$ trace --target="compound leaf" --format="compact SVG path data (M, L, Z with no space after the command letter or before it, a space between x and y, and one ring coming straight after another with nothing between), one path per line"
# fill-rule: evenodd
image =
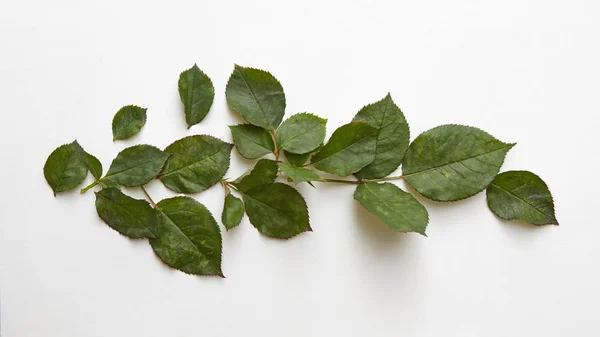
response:
M292 116L283 122L279 127L276 135L278 148L286 151L290 153L302 154L311 152L320 146L324 140L326 132L326 124L327 120L309 113L301 113Z
M224 206L222 214L222 222L228 231L229 230L239 225L243 217L244 213L244 206L241 200L229 193L225 196Z
M284 115L286 104L285 95L282 87L278 80L268 72L262 70L235 65L234 71L229 79L226 89L226 98L229 106L251 124L261 127L268 130L275 130L282 120Z
M424 206L420 203L410 194L402 190L392 183L383 183L367 182L359 185L355 191L354 198L366 209L383 220L392 230L400 232L416 232L425 235L425 231L429 218L428 213Z
M374 160L376 152L376 141L377 129L365 123L359 122L353 122L340 127L332 135L328 143L324 145L318 153L312 156L311 163L316 169L341 176L346 176L360 170Z
M175 197L160 201L157 205L157 212L158 222L157 237L149 240L152 247L157 256L168 265L189 274L200 275L216 275L224 277L221 269L222 241L220 230L214 218L206 207L190 197Z
M113 140L120 140L129 138L137 134L146 123L147 115L147 109L132 105L122 107L116 114L113 119L112 124Z
M48 157L43 169L45 178L52 189L54 194L68 190L76 187L83 182L87 174L88 168L85 152L76 140L71 143L62 145L54 150Z
M260 127L248 124L237 125L229 126L232 134L235 146L239 153L244 157L248 159L254 159L259 158L274 151L273 139L270 133L266 130Z
M233 145L222 141L214 137L206 135L195 135L186 137L176 141L167 147L164 152L171 154L159 176L165 186L174 191L181 193L194 193L202 191L215 184L224 176L227 171L229 166L231 149Z
M108 225L123 235L132 238L155 238L155 233L157 229L157 219L155 210L144 200L135 199L122 193L118 188L105 188L96 193L96 209L101 219Z
M408 148L403 163L403 173L405 180L421 194L426 197L438 201L457 201L475 195L487 187L498 172L507 153L515 144L503 143L484 131L473 127L458 125L442 125L425 132L418 136Z
M396 170L401 163L410 141L409 128L402 111L395 105L389 93L385 98L375 103L365 106L357 113L353 120L354 121L367 123L378 130L376 142L376 153L375 158L372 163L363 168L357 175L363 178L371 179L384 177Z
M535 225L558 224L555 214L553 199L551 194L545 182L538 176L528 171L509 171L497 175L487 189L487 202L490 209L498 216L506 220L518 219L523 220Z
M188 128L199 123L205 118L209 111L214 99L214 87L210 78L195 65L193 67L181 73L178 84L180 98L184 106L186 121Z
M261 185L244 192L243 195L246 212L250 221L261 233L270 237L282 239L287 239L306 231L311 231L307 206L303 198L298 191L288 185L280 183L273 183L271 184Z
M257 186L272 183L275 181L277 174L277 162L267 159L262 159L257 162L254 168L253 168L241 176L232 183L233 186L237 188L240 192L244 192Z
M154 146L146 145L136 145L122 150L112 162L106 175L101 181L110 180L117 184L129 187L134 187L144 185L153 179L159 174L169 155Z
M298 167L292 165L284 162L280 162L279 165L280 169L290 178L290 180L296 183L313 181L322 180L322 178L314 171L306 168Z

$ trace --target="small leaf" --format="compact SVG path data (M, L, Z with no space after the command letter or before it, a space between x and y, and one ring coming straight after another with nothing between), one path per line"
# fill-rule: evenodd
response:
M147 114L146 116L147 109L132 105L122 107L116 114L113 119L112 124L113 140L130 138L139 132L146 122Z
M552 196L545 182L538 176L528 171L509 171L497 175L487 189L487 202L490 209L498 216L507 220L520 219L536 225L559 224L555 216L554 205Z
M244 157L248 159L254 159L259 158L274 151L273 139L270 133L266 130L257 126L246 124L241 124L239 125L229 126L232 134L236 149Z
M420 203L410 194L402 190L392 183L383 183L367 182L359 185L354 194L354 199L358 201L366 209L383 220L392 230L400 232L416 232L425 235L425 230L428 223L428 213L424 206Z
M147 145L137 145L129 147L120 152L112 162L110 167L106 175L101 181L109 180L120 185L131 187L141 186L147 183L156 177L160 172L165 162L170 155L153 146Z
M155 233L157 230L157 219L155 210L144 200L140 200L129 197L116 188L105 188L96 193L96 209L101 219L112 228L124 235L131 238L155 238Z
M94 177L97 180L101 178L103 173L103 168L101 162L94 156L86 152L85 151L85 155L86 163L87 167Z
M225 198L223 211L222 214L222 222L228 231L229 230L239 225L241 221L244 214L244 206L241 200L231 194L227 194Z
M277 162L267 159L262 159L257 162L254 168L250 170L241 176L232 183L233 186L237 188L240 192L244 192L257 186L272 183L275 181L277 174Z
M188 128L201 122L207 115L213 102L214 96L214 87L210 78L195 65L193 67L181 73L178 84L179 92L181 100L184 106L186 121Z
M324 140L326 132L326 124L327 120L308 113L301 113L292 116L283 122L277 131L277 144L279 148L291 153L302 154L311 152L320 146Z
M43 168L45 178L55 194L61 192L74 188L83 182L87 174L88 168L85 153L76 140L71 143L63 145L54 150L49 156Z
M165 186L174 191L181 193L194 193L202 191L219 182L228 170L232 145L212 136L204 135L196 135L183 138L168 146L165 151L171 155L167 161L163 170L160 174L160 178Z
M300 193L290 186L282 183L273 183L258 186L243 193L245 207L250 221L261 233L274 238L287 239L306 231L311 231L309 223L308 209L304 200Z
M358 122L355 122L339 127L332 135L328 143L324 145L318 153L312 156L311 162L313 166L319 170L338 175L343 177L360 170L364 167L372 162L375 158L377 129L364 123Z
M403 173L405 180L421 194L426 197L438 201L457 201L475 195L487 187L498 172L507 153L515 144L503 143L484 131L473 127L458 125L442 125L425 132L418 136L409 147L403 162Z
M410 139L409 132L409 127L402 112L396 105L389 94L385 98L375 103L363 107L355 116L353 121L366 123L378 130L376 144L376 155L374 161L362 169L358 174L358 176L369 179L382 178L388 175L397 169L401 163L409 144Z
M290 164L294 166L299 167L303 166L310 157L312 153L298 154L290 153L286 151L284 151L285 156Z
M220 230L214 218L204 205L189 197L176 197L160 201L157 205L158 229L156 238L148 240L157 256L168 265L189 274L202 275L216 275L224 277L221 268L222 242Z
M281 85L277 79L268 72L262 70L235 65L234 71L229 79L226 89L226 98L229 106L251 124L261 127L268 130L275 130L282 120L284 115L286 104L285 96Z
M279 165L280 169L295 183L315 181L318 180L322 180L317 173L312 170L300 167L296 167L288 163L280 162Z

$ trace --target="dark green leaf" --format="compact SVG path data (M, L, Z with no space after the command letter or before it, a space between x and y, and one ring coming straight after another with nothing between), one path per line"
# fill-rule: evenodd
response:
M275 181L277 174L277 162L267 159L262 159L257 162L254 168L244 174L234 181L232 185L237 188L240 192L244 192L257 186L272 183Z
M295 183L315 181L318 180L322 180L317 173L312 170L300 167L296 167L288 163L280 162L279 165L280 169Z
M545 182L539 176L527 171L509 171L497 175L487 189L487 201L488 205L493 212L500 217L507 220L518 219L537 225L553 224L558 225L558 222L555 216L554 205L552 196Z
M260 127L247 124L241 124L239 125L229 126L232 134L236 149L244 157L248 159L254 159L259 158L274 151L273 139L270 133L266 130Z
M112 228L124 235L131 238L156 238L155 234L157 230L157 219L155 210L144 200L140 200L129 197L116 188L105 188L96 193L96 209L101 219Z
M392 230L400 232L416 232L425 235L425 230L428 223L428 213L424 206L420 203L410 194L405 192L392 183L383 183L367 182L359 185L354 194L354 199L360 202L360 204L370 212L382 219Z
M271 237L283 239L290 238L300 233L311 230L309 223L308 209L304 200L300 193L290 186L285 184L277 183L258 186L243 193L245 207L250 221L261 233Z
M76 140L71 143L63 145L54 150L48 157L43 169L45 178L55 194L61 192L74 188L83 182L87 174L88 168L85 153Z
M122 107L116 114L113 119L112 124L113 140L130 138L139 132L146 122L147 114L146 116L147 109L132 105Z
M214 218L204 205L189 197L176 197L160 201L157 205L158 229L157 238L148 240L156 254L168 265L189 274L202 275L216 275L224 277L221 268L222 242L220 230Z
M514 145L501 142L489 134L477 128L459 125L443 125L425 132L418 136L409 147L403 162L403 174L407 182L425 197L438 201L457 201L475 195L487 187L498 172L507 153Z
M165 151L171 155L167 161L163 170L160 175L161 181L171 190L181 193L194 193L202 191L215 184L224 176L227 171L229 166L231 149L233 145L207 135L196 135L183 138L168 146Z
M214 87L210 78L195 65L193 67L181 73L178 84L180 97L184 106L186 121L188 128L201 122L208 113L213 102L214 96Z
M332 135L328 143L324 145L318 153L312 156L311 161L312 165L319 170L338 175L343 177L360 170L374 160L376 152L376 137L378 130L367 124L360 122L355 122L339 127Z
M298 167L303 166L310 157L312 153L298 154L290 153L286 151L284 151L284 153L289 163L293 165Z
M99 179L102 177L103 169L101 162L94 156L86 152L85 151L85 155L86 163L87 167L97 181Z
M228 82L226 89L226 98L229 106L251 124L261 127L268 130L275 130L282 120L284 115L286 104L285 96L281 85L277 79L268 72L262 70L235 65L234 70Z
M278 148L291 153L302 154L311 152L320 146L323 142L325 137L327 120L308 113L301 113L292 116L283 122L277 131L276 135Z
M125 149L119 153L112 163L106 175L101 181L109 180L120 185L131 187L141 186L147 183L156 177L160 172L165 162L170 155L153 146L147 145L136 145Z
M410 138L409 133L409 127L402 112L396 105L389 94L385 98L375 103L366 106L361 109L354 118L353 121L364 122L378 129L376 144L376 155L374 161L362 169L357 175L363 178L372 179L385 177L397 169L399 166L409 145Z
M241 200L231 194L227 194L225 198L223 211L222 214L222 222L228 231L229 230L239 225L241 221L244 214L244 206Z

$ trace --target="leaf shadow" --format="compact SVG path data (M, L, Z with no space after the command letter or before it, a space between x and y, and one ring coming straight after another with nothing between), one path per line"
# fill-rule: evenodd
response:
M369 248L379 251L380 253L389 252L390 250L394 250L399 246L403 246L403 242L407 241L407 233L401 233L395 232L378 217L368 211L357 202L354 202L354 215L357 220L359 230L361 234L361 237L366 237L371 243L377 243Z

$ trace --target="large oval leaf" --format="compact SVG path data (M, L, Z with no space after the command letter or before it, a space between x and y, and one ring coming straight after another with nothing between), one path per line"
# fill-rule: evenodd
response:
M396 170L402 162L405 153L409 145L410 138L409 127L402 112L396 105L389 94L385 98L375 103L363 107L356 115L352 121L365 122L378 130L376 141L376 153L374 161L358 172L357 176L368 179L381 178L386 176Z
M74 188L83 182L87 174L88 168L86 155L84 151L77 141L73 141L72 143L63 145L54 150L48 157L43 169L45 178L55 194L61 192Z
M186 121L188 128L202 121L208 113L213 102L214 96L214 87L210 78L195 65L193 67L181 73L178 84L180 98L184 106Z
M139 145L127 148L120 152L113 161L106 175L102 180L110 180L113 182L124 186L133 187L144 185L156 177L160 172L165 162L170 155L153 146L147 145Z
M278 167L276 162L272 160L266 159L261 159L256 163L255 167L245 173L241 176L236 179L232 184L238 191L243 192L253 188L257 186L272 183L274 182L277 176Z
M323 143L326 133L326 124L327 120L312 114L306 113L301 113L292 116L283 122L277 130L276 138L278 148L286 151L290 153L302 154L312 152Z
M267 154L274 152L274 147L273 138L267 130L257 126L246 124L229 126L232 134L235 146L239 153L244 157L248 159L254 159L259 158Z
M224 176L227 171L229 166L231 149L233 145L207 135L196 135L183 138L168 146L165 151L171 155L167 161L162 172L160 174L160 178L164 185L174 191L181 193L194 193L202 191L215 184Z
M286 102L282 86L276 78L268 72L262 70L235 65L234 71L229 79L226 89L226 98L229 106L251 124L270 130L275 130L282 120L285 112Z
M545 182L538 176L528 171L509 171L497 175L487 189L487 202L490 209L498 216L506 220L519 219L537 225L553 224L559 225L555 215L553 198Z
M133 105L129 105L122 108L116 113L113 119L112 124L113 140L130 138L139 132L146 122L147 117L146 113L148 109Z
M425 132L418 136L409 147L403 162L403 174L407 182L425 197L438 201L457 201L475 195L487 187L498 172L508 151L512 148L514 144L503 143L484 131L473 127L458 125L443 125Z
M308 209L304 200L300 193L290 186L282 183L272 183L258 186L243 193L244 202L247 215L250 221L261 233L270 237L282 239L287 239L306 231L311 231L309 223Z
M116 188L105 188L96 193L96 201L95 203L97 211L101 219L112 228L124 235L131 238L154 238L157 227L157 219L155 210L144 200L138 200L124 194Z
M222 242L220 230L214 218L204 205L189 197L176 197L160 201L157 205L158 226L157 237L149 240L154 251L160 259L170 266L189 274L202 275L216 275L224 277L221 268Z
M374 160L376 152L376 137L378 130L373 127L361 122L355 122L339 127L332 135L328 143L324 145L318 153L312 156L311 163L316 169L341 176L346 176L360 170Z
M392 230L400 232L416 232L425 235L425 230L429 220L428 213L424 206L420 203L410 194L405 192L392 183L383 183L367 182L359 185L355 191L354 198L357 201L370 212L382 219Z

